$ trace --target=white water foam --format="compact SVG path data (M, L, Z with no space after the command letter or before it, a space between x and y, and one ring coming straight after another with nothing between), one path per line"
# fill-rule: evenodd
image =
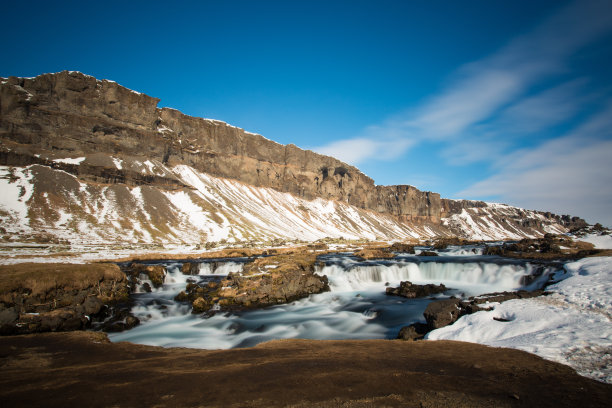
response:
M211 275L226 276L230 273L235 273L242 272L244 264L236 262L203 262L199 264L199 275Z
M394 262L376 264L358 263L351 266L334 264L318 267L316 274L328 276L331 290L339 292L359 290L376 287L382 284L398 285L400 281L410 281L417 284L442 283L448 287L460 290L469 295L524 289L531 289L541 286L555 268L546 268L539 279L527 286L523 284L523 278L527 275L533 275L536 271L537 265L528 264L499 264L487 262L467 262L463 263L437 262Z

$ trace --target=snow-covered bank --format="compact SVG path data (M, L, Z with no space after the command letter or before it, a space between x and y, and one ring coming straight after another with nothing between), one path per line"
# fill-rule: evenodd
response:
M576 237L575 239L579 241L587 242L593 244L595 248L600 249L612 249L612 235L608 234L599 235L597 234L588 234L582 237Z
M516 348L536 354L544 358L569 365L582 375L612 384L612 257L584 258L566 265L566 279L548 288L553 294L549 296L530 299L514 300L495 305L493 310L480 312L463 317L452 325L430 332L427 336L427 340L438 340L442 339L474 342L492 346Z

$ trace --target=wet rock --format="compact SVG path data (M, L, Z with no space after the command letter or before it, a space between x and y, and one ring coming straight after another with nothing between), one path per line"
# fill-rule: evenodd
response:
M418 323L413 323L413 324L401 328L397 338L403 340L410 340L414 341L423 339L425 335L428 331L428 324Z
M15 309L16 308L12 307L0 311L0 326L7 324L10 324L14 322L18 319L19 315Z
M460 246L473 244L478 242L468 240L458 237L444 237L436 239L434 243L433 248L437 250L441 250L445 249L449 246Z
M148 265L136 263L132 263L126 270L126 273L132 277L138 279L139 274L143 274L147 276L155 288L159 288L163 285L166 273L165 267L161 265Z
M502 302L514 299L524 299L547 295L550 293L542 290L528 291L523 290L515 292L503 292L481 295L476 297L472 297L464 301L454 298L431 302L427 307L424 313L424 316L427 322L428 329L432 330L446 326L453 323L462 316L484 310L491 310L485 305L488 303Z
M381 249L371 249L367 248L361 250L354 253L354 255L360 258L365 260L378 259L386 259L395 257L395 253Z
M446 299L444 300L436 301L429 304L425 310L424 314L429 330L432 330L446 326L455 322L462 314L461 299Z
M200 264L199 263L187 262L182 265L181 272L186 275L198 275L199 273Z
M256 308L291 302L313 294L329 290L327 277L314 274L314 264L317 257L313 254L278 255L257 259L245 265L241 273L231 273L220 282L211 281L201 286L194 283L188 283L185 290L174 297L178 301L186 301L191 303L193 307L192 311L199 314L207 311L216 306L220 311Z
M515 258L552 260L557 259L576 259L591 255L595 255L603 251L595 249L593 245L589 243L573 240L569 237L564 235L546 234L544 237L535 239L523 239L517 242L507 243L502 245L488 246L483 253L485 255L492 255Z
M386 294L400 296L408 298L416 298L429 296L435 294L442 293L448 290L446 286L442 284L438 285L431 284L421 285L414 284L409 281L401 281L399 287L395 288L389 287L386 288Z
M97 329L107 332L119 332L123 331L128 330L140 324L140 320L136 317L131 314L129 308L121 307L112 313L110 317L101 324L97 326Z
M474 305L481 305L481 304L498 302L500 303L508 300L519 299L524 299L531 298L539 296L547 295L550 293L543 290L525 291L527 290L520 290L515 292L509 292L509 291L486 294L470 298L466 303Z
M433 251L429 251L425 250L427 251L421 251L419 255L420 256L428 256L432 257L435 256L439 256L438 253L437 253Z
M404 253L413 254L415 253L414 246L414 245L398 242L392 244L389 248L389 250L393 252Z
M206 301L203 297L199 297L193 302L192 307L192 313L197 314L202 313L210 309L211 305L210 303L206 302Z
M94 296L90 296L84 301L83 306L85 315L94 315L98 313L100 311L104 304L101 300Z

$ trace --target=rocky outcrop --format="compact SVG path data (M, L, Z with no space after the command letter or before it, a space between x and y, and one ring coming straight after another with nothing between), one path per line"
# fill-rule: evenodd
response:
M441 199L440 206L441 204L441 217L445 218L453 214L460 214L463 209L472 208L482 208L487 207L487 203L482 201L470 200Z
M355 252L354 253L355 256L363 260L386 259L395 257L394 253L387 250L376 248L365 248Z
M219 121L191 117L169 108L156 108L159 100L125 88L111 81L101 80L76 72L63 71L55 74L46 74L31 78L16 78L0 79L0 138L4 147L1 159L4 164L20 165L37 159L35 155L87 156L101 153L118 157L142 157L169 165L186 164L198 170L212 175L235 179L256 186L269 187L309 199L318 197L345 202L358 207L401 217L406 220L440 222L441 202L439 194L421 191L411 186L375 186L373 181L356 168L331 157L304 150L292 145L281 145ZM179 184L160 176L149 181L128 168L122 168L101 160L89 166L69 169L78 173L81 178L134 183L158 182L167 187Z
M517 242L505 243L503 245L487 246L484 251L483 255L493 255L505 257L525 259L542 259L546 260L557 259L577 259L596 254L604 251L595 249L593 245L589 243L579 241L575 241L570 237L564 235L546 234L543 238L531 239L523 239Z
M196 314L217 310L238 310L263 307L286 303L329 290L327 277L316 275L313 270L317 255L312 254L278 255L257 259L245 265L243 272L239 273L230 273L226 278L219 282L210 281L203 285L188 283L185 291L178 294L175 300L191 302L192 306L192 312Z
M154 287L157 288L161 287L163 285L166 273L165 267L161 265L148 265L137 263L133 263L123 270L131 279L131 284L140 284L142 279L146 279L150 280Z
M442 293L448 290L446 286L442 284L438 285L432 284L421 285L415 284L409 281L401 281L399 287L395 288L389 287L386 288L386 295L392 295L399 296L409 298L417 298L430 296L435 294Z
M401 329L397 339L410 340L418 340L423 338L430 331L450 325L457 321L460 317L483 310L490 310L490 308L481 306L490 303L499 303L514 299L525 299L550 294L542 290L529 291L521 290L514 292L501 292L482 295L463 300L456 298L445 299L436 301L430 303L423 314L427 324L419 323L414 323Z
M78 330L91 326L93 320L112 320L112 309L115 305L128 301L128 283L126 277L115 264L93 264L89 265L67 264L21 264L0 267L0 334L19 334L50 331L61 331Z
M483 308L481 305L489 303L502 302L514 299L525 299L545 295L548 293L542 290L529 291L522 290L515 292L504 292L481 295L476 297L472 297L465 301L453 298L444 300L436 301L429 304L424 313L424 316L429 330L437 329L451 324L464 315L470 314L482 310L488 310L488 308Z

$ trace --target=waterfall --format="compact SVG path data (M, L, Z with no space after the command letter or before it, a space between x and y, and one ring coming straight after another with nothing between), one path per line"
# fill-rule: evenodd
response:
M182 264L170 261L165 264L167 272L163 287L148 293L137 293L132 295L135 304L131 311L141 320L142 324L126 332L109 334L112 341L131 341L136 343L172 347L220 348L249 347L268 340L285 338L338 339L360 339L395 338L401 327L417 321L423 321L423 312L430 302L430 298L409 299L385 294L385 284L396 286L401 281L409 280L416 284L441 283L452 289L435 297L442 298L455 294L470 296L494 292L521 289L534 289L542 286L552 273L559 271L560 266L546 266L521 260L474 256L451 249L457 256L421 257L408 254L398 255L394 259L362 261L348 253L319 256L320 263L316 268L316 273L328 276L331 291L314 295L286 304L255 310L232 313L219 313L207 318L191 314L191 306L174 301L174 297L185 288L188 281L196 281L202 284L211 280L218 280L229 273L241 271L244 264L239 261L224 259L213 259L200 260L198 275L183 275L181 271Z
M331 290L335 292L341 292L361 290L380 286L385 284L396 285L401 281L410 281L417 284L436 283L442 283L451 288L460 289L469 294L484 293L483 290L493 292L537 288L545 282L549 274L557 270L550 267L543 268L529 263L521 264L514 263L504 264L485 262L387 262L385 263L358 263L354 264L336 263L317 268L316 274L328 276ZM524 276L538 275L529 286L524 285Z
M245 263L235 262L220 262L216 261L214 262L203 262L199 264L199 270L198 275L214 275L225 276L231 273L242 272Z

